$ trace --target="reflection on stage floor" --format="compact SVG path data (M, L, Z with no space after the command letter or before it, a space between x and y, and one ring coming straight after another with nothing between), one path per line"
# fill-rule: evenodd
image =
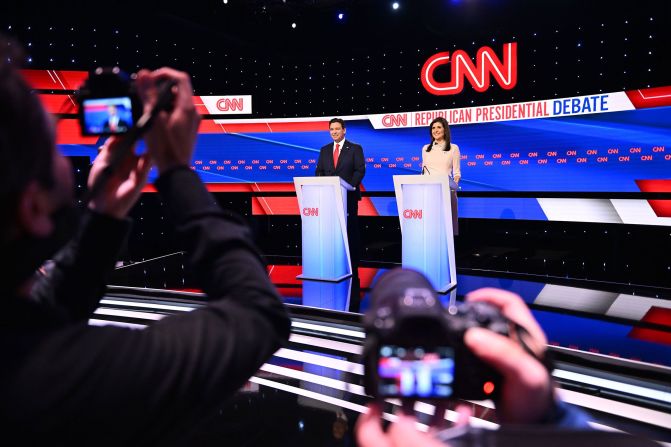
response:
M547 334L551 351L556 360L555 379L561 387L560 393L563 399L588 411L595 426L639 433L656 440L671 442L671 291L664 289L533 276L511 275L499 272L458 270L457 287L440 297L444 303L463 300L466 294L481 287L498 287L517 293L524 299ZM277 445L276 439L287 439L280 445L353 445L353 424L369 399L364 393L362 383L361 347L364 336L359 315L370 307L370 292L379 274L396 265L362 265L354 277L336 283L296 279L302 270L295 259L270 259L267 272L292 313L292 334L289 346L281 349L260 370L234 400L222 408L218 422L203 433L203 444L219 432L236 445ZM164 316L194 309L202 305L205 298L196 287L184 266L181 253L154 260L120 267L116 271L109 291L91 324L117 324L143 327ZM468 402L474 411L473 423L487 427L497 427L492 402ZM435 408L428 403L418 402L415 409L428 418ZM385 410L390 420L398 402L388 401ZM448 409L446 419L454 421L454 413Z

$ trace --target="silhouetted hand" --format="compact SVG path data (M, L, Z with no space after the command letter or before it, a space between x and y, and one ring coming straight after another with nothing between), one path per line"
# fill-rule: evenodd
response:
M140 156L136 155L133 151L129 151L116 170L112 174L99 193L90 199L89 208L98 212L120 219L125 217L136 202L140 195L143 188L147 182L148 173L151 167L151 162L147 154ZM90 189L98 176L109 164L111 155L115 150L119 140L112 136L104 144L94 162L89 175L88 184Z
M162 81L176 81L173 91L175 96L172 111L160 111L152 126L146 133L144 138L150 154L154 160L160 174L176 166L189 166L193 153L200 119L192 99L193 91L188 74L168 68L162 68L155 71L142 70L138 73L137 82L138 90L143 101L146 112L152 109L157 100L158 90L158 84Z
M471 328L466 333L464 339L466 345L473 353L502 374L503 378L503 389L496 404L497 416L502 423L529 424L537 422L547 414L554 400L553 386L549 373L539 361L524 350L514 335L506 337L483 328ZM544 355L547 343L545 335L522 299L514 293L494 288L483 288L470 293L466 296L466 300L487 302L500 308L503 315L527 330L529 336L524 339L525 344L540 358Z

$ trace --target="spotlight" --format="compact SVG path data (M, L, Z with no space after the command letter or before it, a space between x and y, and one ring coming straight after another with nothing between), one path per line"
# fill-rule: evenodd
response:
M291 25L292 29L295 29L297 25L294 21Z
M399 9L400 5L398 2L394 2L392 5L392 9L395 10Z
M223 4L228 4L228 0L223 0Z
M337 16L339 20L343 20L344 19L344 15L343 13L339 13Z

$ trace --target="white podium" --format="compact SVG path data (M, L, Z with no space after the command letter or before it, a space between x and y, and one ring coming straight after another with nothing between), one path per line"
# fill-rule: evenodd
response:
M295 177L294 181L301 215L302 227L302 261L303 273L297 278L337 282L352 275L352 270L348 243L346 213L347 191L353 191L353 187L339 177Z
M347 312L349 309L351 293L352 277L339 282L312 280L302 280L303 296L302 305L315 308L328 309Z
M445 292L456 285L456 272L449 179L448 175L397 175L393 177L402 235L402 267L419 271L427 277L438 292Z

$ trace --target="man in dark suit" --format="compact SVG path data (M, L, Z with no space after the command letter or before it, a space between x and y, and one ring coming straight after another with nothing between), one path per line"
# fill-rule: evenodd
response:
M128 123L120 117L117 105L112 104L108 106L108 117L104 124L103 128L103 132L112 134L124 132L128 130Z
M353 269L358 266L360 255L358 212L358 203L361 199L360 185L365 173L365 161L362 146L345 139L346 129L344 119L334 118L329 121L329 132L333 141L321 148L315 175L320 176L338 176L354 187L355 191L347 192L347 228L350 252ZM356 274L356 270L352 273Z

